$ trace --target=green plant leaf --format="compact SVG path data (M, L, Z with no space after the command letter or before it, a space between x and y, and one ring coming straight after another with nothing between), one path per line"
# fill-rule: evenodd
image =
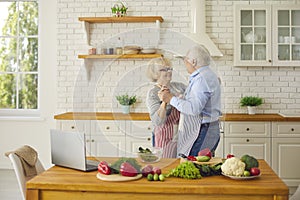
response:
M246 96L242 98L241 97L240 104L242 106L258 106L262 104L263 103L262 98L253 96Z

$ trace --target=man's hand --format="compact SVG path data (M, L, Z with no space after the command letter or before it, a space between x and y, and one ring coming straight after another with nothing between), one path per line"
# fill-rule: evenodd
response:
M162 90L160 91L159 91L158 95L161 101L165 102L166 103L170 103L171 99L173 96L170 92L169 90Z

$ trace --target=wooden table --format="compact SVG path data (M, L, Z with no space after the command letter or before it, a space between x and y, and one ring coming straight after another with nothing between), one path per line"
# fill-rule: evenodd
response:
M244 180L233 180L227 177L221 176L203 177L205 178L194 180L189 180L178 178L167 178L164 182L156 181L149 181L145 178L133 181L125 182L106 182L96 178L97 172L82 172L75 170L55 166L51 168L27 182L27 200L36 200L41 199L45 200L54 199L70 199L74 200L105 199L111 199L116 200L125 199L136 200L134 199L151 200L172 200L207 199L246 200L254 199L261 200L288 200L288 188L273 171L264 160L259 160L262 175L258 179ZM164 174L179 164L179 159L162 159L160 162L153 165L161 167ZM113 160L109 158L101 158L111 163Z

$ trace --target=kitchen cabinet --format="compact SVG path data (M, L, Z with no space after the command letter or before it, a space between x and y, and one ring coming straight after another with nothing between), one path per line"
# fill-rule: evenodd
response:
M129 157L131 156L136 157L135 151L137 152L139 146L148 147L148 148L152 146L152 127L150 121L146 121L116 120L57 120L57 128L61 130L70 131L77 131L84 132L86 136L86 152L88 156L98 156L121 157L125 156Z
M300 62L300 6L295 5L291 6L286 6L282 5L278 6L272 5L236 5L234 13L235 22L234 25L234 66L299 66Z
M285 6L279 5L281 6L273 6L273 24L274 30L273 28L274 34L273 40L274 48L274 57L273 59L276 64L280 66L300 66L300 5Z
M126 152L125 150L126 146L126 142L125 138L126 134L126 126L125 121L113 120L115 121L109 120L105 120L97 121L93 120L89 122L91 123L90 141L87 141L87 146L91 147L90 148L90 155L95 156L106 156L119 157L126 156Z
M151 121L127 121L127 125L126 144L126 151L128 156L132 156L136 157L136 151L137 153L139 147L147 148L151 148L152 146L152 131L153 127Z
M273 133L272 142L272 167L275 172L279 175L288 186L296 188L300 183L300 161L299 157L300 151L300 126L299 122L274 122L272 128L272 135Z
M240 157L246 154L252 155L258 159L263 159L267 161L271 166L271 122L225 122L224 133L224 154L229 154L227 153L233 154L238 157Z

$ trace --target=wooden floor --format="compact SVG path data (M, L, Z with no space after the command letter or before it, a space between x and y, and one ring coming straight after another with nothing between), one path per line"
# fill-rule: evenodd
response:
M22 200L21 194L19 189L16 177L13 170L7 169L0 169L0 200Z

